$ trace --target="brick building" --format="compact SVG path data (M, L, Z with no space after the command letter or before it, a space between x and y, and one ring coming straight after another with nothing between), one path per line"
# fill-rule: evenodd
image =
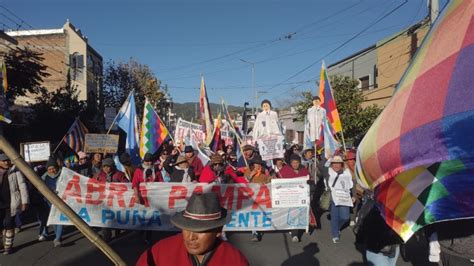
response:
M68 21L61 28L56 29L22 30L18 31L9 31L5 33L15 39L20 47L26 47L31 50L41 53L44 60L41 62L47 67L46 71L50 76L44 78L42 85L49 91L55 91L66 84L68 72L69 73L72 85L78 89L79 93L79 100L86 101L88 106L93 107L97 107L101 106L103 60L101 55L89 45L87 38ZM28 105L34 102L33 94L26 97L17 97L15 104L22 106Z

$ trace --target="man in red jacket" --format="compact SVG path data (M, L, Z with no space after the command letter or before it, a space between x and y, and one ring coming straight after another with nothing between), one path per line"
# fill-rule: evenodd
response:
M227 223L227 210L221 207L216 193L211 192L202 194L193 194L189 200L185 210L176 214L171 218L171 222L177 227L181 229L182 233L167 238L160 241L142 254L137 262L136 266L149 265L171 265L190 266L197 265L206 266L229 265L241 266L249 265L246 259L239 250L232 246L229 242L220 240L223 226Z
M193 169L194 175L198 180L200 176L204 167L202 162L198 156L197 156L195 151L192 146L185 146L184 152L185 154L185 158L187 159L189 166L189 167Z

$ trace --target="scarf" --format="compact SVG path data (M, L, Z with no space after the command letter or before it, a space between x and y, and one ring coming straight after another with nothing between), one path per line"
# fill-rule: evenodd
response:
M192 182L191 178L189 174L188 168L180 168L179 166L175 166L176 169L178 170L182 170L184 172L182 181L180 182L184 183L188 183Z

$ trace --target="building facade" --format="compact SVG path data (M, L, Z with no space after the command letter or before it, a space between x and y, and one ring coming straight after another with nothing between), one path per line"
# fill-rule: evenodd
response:
M297 121L297 113L294 107L288 109L278 110L279 119L281 123L285 133L285 139L287 143L303 145L304 141L304 121Z
M43 80L42 86L51 92L65 86L69 75L72 86L76 87L79 93L79 100L86 101L88 106L97 107L101 106L103 62L102 56L94 49L90 46L86 37L68 20L62 28L56 29L27 30L13 31L6 32L7 35L15 39L20 47L24 47L42 54L43 59L42 63L47 67L46 72L50 75ZM26 97L17 97L15 104L24 106L35 102L33 94Z
M393 35L388 37L365 49L351 55L343 59L328 66L328 75L341 75L350 77L359 81L359 87L363 92L366 98L362 107L376 105L382 108L386 106L390 100L400 79L408 66L428 31L431 23L428 17L418 23Z

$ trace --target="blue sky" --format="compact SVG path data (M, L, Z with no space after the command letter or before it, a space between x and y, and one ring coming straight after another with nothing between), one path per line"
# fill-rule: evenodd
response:
M107 0L65 1L5 0L2 4L35 28L60 28L67 18L88 37L91 44L106 60L125 61L132 57L152 68L158 78L168 85L170 94L176 102L197 101L199 96L200 73L204 74L210 102L218 102L223 96L229 104L241 105L246 101L253 102L254 94L251 87L251 66L240 59L255 63L255 81L258 91L267 91L260 99L267 98L275 102L283 103L292 99L297 91L315 89L314 81L318 75L322 59L329 64L368 46L422 19L427 13L427 0L411 0L395 12L375 25L375 20L405 1L401 0L379 0L273 1L267 0L239 1L231 0L209 1L117 1ZM343 47L328 55L333 50L370 25L374 25ZM0 21L8 25L12 23L0 15ZM291 38L284 38L291 33Z

